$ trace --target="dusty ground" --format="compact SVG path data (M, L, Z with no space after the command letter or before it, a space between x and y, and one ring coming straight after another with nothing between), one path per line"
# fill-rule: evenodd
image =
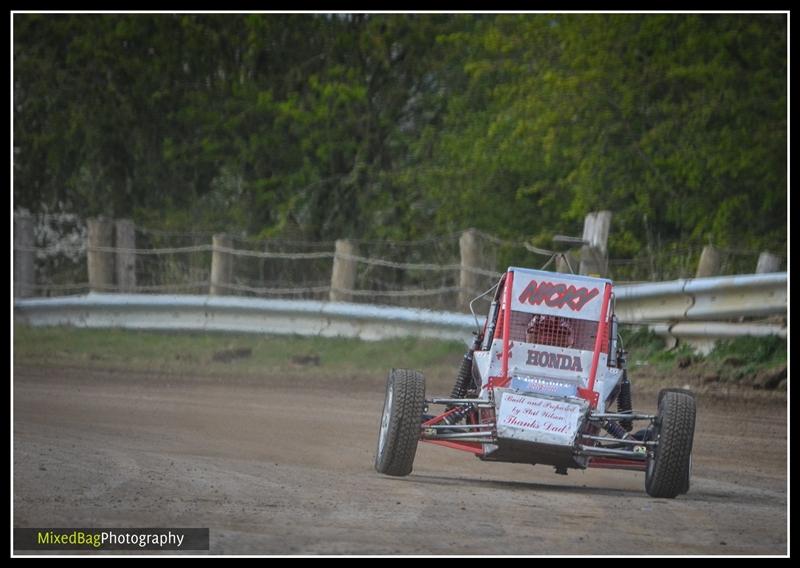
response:
M695 442L693 487L689 493L674 500L651 499L644 491L644 473L599 470L573 471L565 477L544 466L483 463L466 453L420 444L413 474L401 479L381 476L372 469L383 394L383 377L370 382L335 377L298 382L266 377L264 382L235 378L215 379L167 374L24 366L14 369L14 526L211 527L211 553L234 554L787 554L786 395L746 402L701 396ZM655 395L634 397L635 407L652 412ZM450 384L429 385L429 394L447 394Z

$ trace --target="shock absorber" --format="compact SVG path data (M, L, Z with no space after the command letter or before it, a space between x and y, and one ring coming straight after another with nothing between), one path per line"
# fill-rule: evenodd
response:
M631 437L626 430L616 421L606 420L603 424L603 428L610 434L616 438L623 439Z
M472 375L473 355L475 350L480 346L481 338L476 336L472 346L466 353L462 359L453 389L452 389L450 397L456 399L464 398L466 394L469 384L472 380Z
M623 368L623 373L620 385L620 391L617 400L617 407L620 414L632 414L632 407L631 384L627 376L627 370ZM633 420L619 420L619 425L627 432L631 431L633 427Z
M472 376L473 356L474 352L481 345L482 337L476 335L472 346L465 354L462 360L450 398L457 399L461 399L465 397L469 386L472 381ZM463 418L467 411L466 409L462 409L448 416L444 421L450 424L454 424L458 422ZM451 410L454 406L448 406L446 410Z

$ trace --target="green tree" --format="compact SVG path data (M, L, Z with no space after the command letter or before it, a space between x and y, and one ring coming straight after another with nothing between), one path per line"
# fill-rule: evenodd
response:
M473 226L509 238L529 238L543 246L555 232L578 234L585 213L600 208L615 211L610 243L613 257L641 255L652 242L715 243L726 247L786 251L787 18L778 14L621 14L441 15L325 14L310 15L146 14L14 14L14 197L17 204L35 211L60 207L86 215L106 214L164 227L244 230L251 234L331 239L343 236L409 239Z

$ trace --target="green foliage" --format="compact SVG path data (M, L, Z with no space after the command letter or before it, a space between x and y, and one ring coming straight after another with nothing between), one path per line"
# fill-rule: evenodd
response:
M709 360L723 364L732 359L740 361L745 365L759 367L774 366L787 362L787 340L776 335L763 337L740 337L732 340L718 341L714 349L708 356Z
M445 163L467 156L460 176L438 186L453 200L465 193L477 205L469 222L479 223L483 215L483 222L517 235L562 231L577 234L585 212L602 208L615 211L610 249L619 256L634 255L651 243L670 240L701 244L710 239L725 246L785 246L786 114L785 20L780 18L668 15L561 15L549 17L499 17L486 26L486 32L458 39L473 42L473 54L463 68L472 80L459 105L469 109L472 98L484 107L478 115L459 110L454 137L443 137L440 147ZM767 78L755 61L769 62L774 73ZM454 222L466 212L445 210Z
M628 352L628 360L630 368L636 368L642 365L651 365L659 371L668 372L676 367L678 361L687 359L696 362L702 359L690 345L682 344L672 349L667 349L663 338L659 336L645 326L623 326L620 330L623 345Z
M763 337L741 337L730 340L717 342L714 349L708 356L706 361L723 380L732 381L748 380L772 373L787 363L787 340L774 335Z
M619 333L621 337L624 348L637 356L648 360L654 354L662 352L665 346L664 339L660 337L652 331L647 326L621 326Z
M583 216L591 210L612 209L611 257L652 259L644 275L618 265L615 275L631 279L687 272L703 244L786 253L787 167L787 18L780 14L556 14L499 15L265 14L14 14L14 200L32 211L61 208L87 215L105 214L172 228L236 229L263 236L278 235L326 239L344 237L411 239L473 227L502 236L545 244L554 233L580 234ZM498 256L498 262L526 262L509 255ZM676 241L693 250L669 250Z
M687 359L693 362L697 362L702 359L690 345L683 343L672 349L663 349L653 354L650 359L655 365L663 369L675 366L680 359Z
M778 336L753 337L748 336L718 341L711 352L706 355L698 354L689 344L681 344L673 349L665 349L664 340L646 327L626 327L620 331L625 349L629 351L628 360L632 367L651 365L660 372L676 371L678 367L691 369L695 373L716 375L726 381L738 381L745 378L751 379L763 371L774 369L786 364L787 358L787 340Z

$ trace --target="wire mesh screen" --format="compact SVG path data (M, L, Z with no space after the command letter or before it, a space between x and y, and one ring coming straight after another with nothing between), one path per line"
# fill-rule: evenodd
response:
M231 244L236 253L231 255L233 264L231 281L226 287L236 295L294 299L307 299L324 300L328 299L333 259L334 243L276 239L268 240L256 240L240 237L232 237Z
M612 258L608 260L609 277L618 283L655 282L695 277L704 246L686 246L680 242L662 245L644 250L634 258ZM762 251L716 247L716 251L720 256L720 263L717 271L719 276L754 273ZM778 255L781 259L780 270L786 269L786 255Z
M137 229L135 233L135 284L133 291L141 293L169 293L204 294L208 292L211 260L210 242L211 234L200 232L195 233L187 232L183 233Z
M466 312L471 300L492 288L508 265L554 270L558 269L550 251L538 248L525 241L511 241L473 229L414 241L349 240L345 248L337 248L337 242L276 239L260 240L241 235L228 235L215 246L213 231L176 232L134 227L128 221L129 237L119 237L126 224L115 223L112 240L89 249L87 220L71 214L45 214L34 217L23 243L14 243L15 258L26 253L34 266L33 282L25 281L26 295L54 296L89 292L88 255L99 254L115 274L91 285L94 291L119 292L197 294L219 293L272 298L345 301ZM642 282L694 277L703 247L658 243L634 258L608 260L609 276L617 282ZM760 255L757 251L719 248L719 275L752 273ZM584 338L583 323L578 320L552 329L543 321L534 329L554 345L570 343L593 346L592 340ZM486 294L473 304L477 314L485 314L492 297ZM130 281L121 282L120 270L125 273L126 262L132 265ZM571 267L578 272L580 251L572 251ZM336 264L346 272L345 278L333 281ZM215 258L219 264L219 281L212 282ZM526 330L514 336L522 341Z
M354 289L351 293L352 301L366 303L381 303L400 306L448 310L454 309L458 302L460 289L459 274L459 234L417 241L375 241L361 240L355 241L356 271Z
M548 346L593 351L597 334L598 322L550 315L534 314L512 310L509 329L510 340ZM607 326L601 342L601 352L608 353L608 328Z

